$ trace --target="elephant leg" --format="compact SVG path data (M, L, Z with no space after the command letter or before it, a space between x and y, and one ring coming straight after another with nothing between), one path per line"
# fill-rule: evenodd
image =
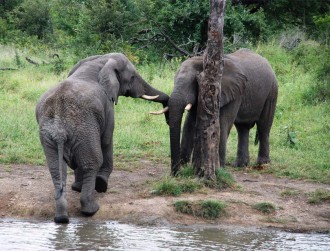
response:
M63 164L62 171L62 180L61 182L60 175L59 162L58 157L57 150L48 147L45 149L45 153L48 166L53 182L55 190L55 205L56 203L54 222L59 223L68 223L69 219L67 210L66 189L66 183L67 175L66 168L65 164Z
M98 173L97 174L96 179L95 190L100 193L102 192L106 192L108 187L108 179L113 169L113 144L111 139L111 143L107 146L102 148L103 158L103 163Z
M239 167L243 167L248 165L249 163L249 133L250 129L252 126L248 124L244 124L236 123L235 124L238 134L237 154L236 162L235 160L234 166Z
M190 162L190 160L193 148L196 120L196 109L192 109L188 114L186 119L185 122L182 134L181 145L181 152L180 154L181 164L186 164Z
M84 167L84 172L83 185L82 187L80 200L81 204L81 211L84 215L89 216L93 215L94 214L99 210L99 206L96 201L94 195L95 197L94 190L97 171L94 166L88 166Z
M74 171L75 180L71 187L72 190L79 192L81 192L83 181L83 172L82 168L76 168Z
M103 163L103 159L101 145L99 141L100 137L92 133L84 138L86 141L80 143L77 149L76 154L75 161L77 164L78 168L82 168L83 172L83 182L82 186L80 199L81 205L81 212L85 215L89 216L94 214L98 211L99 207L95 199L95 186L97 173Z
M226 152L228 136L236 118L239 107L241 103L241 100L237 100L225 106L220 109L220 133L219 152L220 166L223 167L226 165Z
M268 163L270 162L269 151L269 137L270 131L272 124L275 110L276 102L277 101L267 100L265 104L264 108L261 114L259 121L257 121L257 130L259 142L259 148L258 153L257 164L261 165L262 164Z

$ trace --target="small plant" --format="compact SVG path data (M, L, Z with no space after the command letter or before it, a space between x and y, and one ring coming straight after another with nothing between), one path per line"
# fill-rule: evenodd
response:
M318 204L326 201L330 202L330 191L325 189L316 189L315 192L309 194L308 202L311 204Z
M66 67L63 59L61 59L58 57L57 56L52 67L52 71L57 75L60 75L65 69L66 71Z
M297 145L298 141L296 132L293 126L286 126L285 128L287 135L287 143L288 143L290 147L295 147Z
M163 195L178 196L182 193L182 189L181 188L175 180L174 178L169 177L165 177L163 180L156 184L155 191L154 189L153 194L159 195Z
M175 209L178 213L179 212L186 214L193 215L194 213L193 206L192 202L186 201L187 200L182 200L180 201L176 201L174 204Z
M18 68L22 67L22 62L18 53L16 49L15 52L15 61Z
M200 189L202 186L201 182L198 181L193 179L183 179L178 183L183 193L192 193Z
M202 185L199 181L191 179L182 179L169 177L165 177L164 179L157 183L154 192L153 190L153 194L159 195L163 195L178 196L183 193L192 193L196 191L202 187Z
M174 203L175 210L182 213L196 216L201 217L207 219L215 219L220 217L226 214L226 213L225 209L227 205L223 202L218 200L207 200L194 202L190 201L182 200L183 201L178 201Z
M281 191L280 195L286 197L293 196L297 196L299 193L299 191L292 189L286 189L282 191Z
M195 177L193 168L191 167L193 166L185 166L183 167L179 170L178 175L179 177L190 178Z
M260 202L262 203L258 203L253 206L253 208L265 214L270 214L274 212L275 212L276 208L275 207L272 203L266 202Z
M233 177L226 169L222 168L218 168L216 171L216 180L214 181L205 180L205 185L212 188L223 189L230 187L233 188L235 187L235 183L236 183Z
M204 218L210 219L214 219L219 217L225 214L225 209L226 205L224 202L216 200L205 200L207 201L203 201L200 203L201 211L201 216Z

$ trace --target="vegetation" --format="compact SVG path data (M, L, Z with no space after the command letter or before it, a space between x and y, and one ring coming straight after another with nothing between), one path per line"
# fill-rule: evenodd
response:
M284 197L293 197L299 195L300 193L299 191L294 189L288 189L290 188L286 189L282 191L281 191L280 195Z
M13 69L0 72L0 164L23 163L45 165L45 159L38 137L38 129L34 113L35 105L40 95L66 77L69 70L79 60L90 55L119 51L125 53L136 66L143 77L153 86L169 94L172 92L174 75L180 64L186 57L163 58L164 53L177 56L181 54L173 46L168 39L189 53L195 48L201 50L205 45L205 30L208 13L208 1L117 0L108 1L104 0L87 1L75 0L50 0L44 1L20 0L0 1L0 67ZM298 0L260 1L233 0L227 2L225 21L225 49L228 53L242 46L252 49L269 60L275 71L279 84L279 95L276 113L270 139L272 163L263 171L293 178L301 178L330 184L330 164L329 160L330 138L330 87L329 8L329 1L300 1L298 7ZM159 105L141 100L121 97L116 108L116 125L114 137L115 168L133 170L140 165L140 159L149 159L156 163L170 164L168 127L163 116L151 116L147 112L160 109ZM234 128L229 136L227 155L227 163L233 163L236 153L237 135ZM252 144L255 129L252 130L250 142L251 163L255 163L258 149ZM180 175L188 177L192 170L183 170ZM185 192L192 190L193 185L186 185ZM27 61L27 57L38 63L38 66ZM229 188L234 185L229 181ZM221 174L224 178L229 174ZM228 183L221 180L221 184Z
M166 176L162 179L156 183L152 194L163 195L178 196L184 193L192 193L199 190L204 187L204 186L221 190L229 187L231 188L235 188L235 181L230 173L226 169L222 168L218 168L216 171L216 181L214 182L209 180L203 179L196 179L194 173L192 166L187 166L180 169L176 178Z
M158 195L180 196L182 193L192 193L202 188L202 183L192 177L179 178L175 178L166 176L155 184L155 187L152 193Z
M265 214L270 214L274 212L275 212L276 208L275 207L272 203L266 202L260 202L262 203L258 203L253 206L253 208Z
M207 219L215 219L220 217L226 215L226 213L225 209L227 205L223 202L218 200L205 200L194 202L196 201L179 200L181 201L176 201L174 204L175 210L182 213L200 217Z
M311 193L310 192L309 197L308 202L312 204L318 204L324 202L330 202L330 191L325 189L318 189Z

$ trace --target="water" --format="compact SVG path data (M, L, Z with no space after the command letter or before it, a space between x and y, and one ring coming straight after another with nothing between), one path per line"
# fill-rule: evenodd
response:
M71 223L67 225L59 225L52 222L28 221L22 221L7 219L0 219L0 250L7 250L119 250L234 250L330 250L330 234L313 234L291 233L265 229L226 227L227 228L205 227L157 227L137 226L112 222L98 222L82 221L71 219Z

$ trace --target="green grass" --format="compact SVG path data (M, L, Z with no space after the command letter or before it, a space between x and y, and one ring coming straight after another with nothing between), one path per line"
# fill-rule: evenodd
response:
M311 204L319 204L323 202L330 202L330 190L322 189L318 189L313 192L309 194L308 201Z
M284 189L286 190L282 190L280 194L281 196L286 197L293 197L298 195L301 193L297 190L293 189Z
M275 41L268 44L260 44L255 50L270 61L277 75L279 86L279 94L277 108L270 138L271 155L272 163L265 171L280 176L310 180L330 184L330 105L328 99L321 102L306 102L306 95L310 94L311 88L317 80L315 71L310 68L319 62L312 54L298 60L296 52L289 52L279 47L278 43ZM0 67L20 68L15 71L0 71L0 163L23 163L45 165L45 158L38 137L38 129L34 113L36 103L41 94L64 79L74 62L66 64L67 69L59 75L54 74L53 65L42 65L36 67L26 62L25 56L29 56L37 59L46 58L47 50L39 55L27 49L23 51L18 51L10 47L0 46ZM147 159L157 163L167 164L170 173L169 131L164 116L149 116L149 111L158 110L162 108L160 104L132 98L120 97L115 110L114 153L114 166L127 170L135 170L131 166L143 159ZM163 63L144 65L136 65L139 72L151 85L158 89L170 94L173 88L173 78L180 63L176 62L171 66ZM233 162L236 154L237 134L234 127L228 141L227 162ZM250 153L251 165L256 161L258 147L253 145L255 133L255 127L250 134ZM315 43L307 46L313 46L322 53L323 48ZM65 58L65 62L71 62L70 58ZM300 64L308 60L313 63Z
M175 201L174 206L175 210L182 213L200 217L207 219L215 219L220 217L226 215L226 210L224 209L228 206L223 202L218 200L205 200L194 202L185 200Z
M182 194L183 193L192 193L201 189L203 186L202 182L193 178L175 178L167 176L155 183L153 192L152 193L156 195L174 196L178 196Z
M259 203L258 203L252 206L255 209L265 214L270 214L274 212L275 212L276 208L272 203L266 202L261 202Z

